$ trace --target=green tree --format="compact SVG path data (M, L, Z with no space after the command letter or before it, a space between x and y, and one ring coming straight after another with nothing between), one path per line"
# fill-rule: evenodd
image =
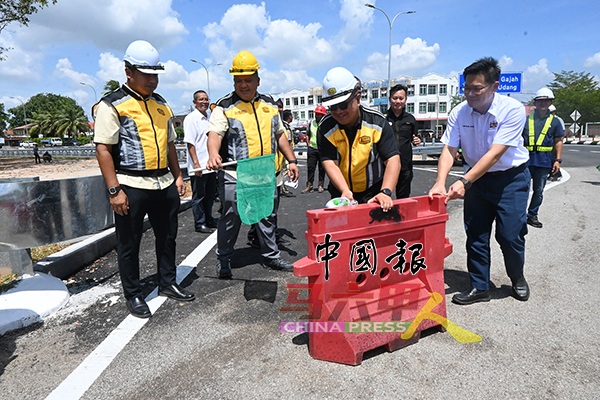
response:
M58 119L58 113L54 111L52 112L35 113L28 122L33 125L29 128L29 135L33 138L38 137L38 135L42 135L44 137L53 137L57 135L54 127Z
M2 0L0 3L0 34L10 23L17 22L22 25L27 26L29 22L29 16L35 13L40 9L51 3L54 4L58 0ZM0 47L0 61L5 58L3 55L9 48Z
M83 109L78 105L74 99L67 97L50 93L40 93L30 98L24 105L28 119L37 115L38 117L44 114L50 113L58 115L68 109L73 108L83 111ZM10 126L14 128L25 124L23 109L23 104L7 110L12 115L9 119Z
M102 94L104 95L108 94L117 89L120 88L120 84L118 81L114 80L110 80L105 83Z
M557 109L557 113L567 124L573 121L569 115L575 110L580 111L581 117L577 122L584 127L586 122L596 122L600 121L600 89L593 76L588 73L583 72L565 71L564 70L559 73L554 73L555 79L548 86L553 92L555 96L554 104Z
M89 126L88 121L83 112L83 110L79 110L75 108L70 108L65 110L60 114L59 114L57 119L53 126L57 134L61 136L76 137L79 132L89 132Z
M4 133L7 128L8 124L9 116L5 111L3 103L0 103L0 137L4 137Z
M466 100L466 97L463 95L457 94L451 98L451 102L450 109L451 110L459 104Z

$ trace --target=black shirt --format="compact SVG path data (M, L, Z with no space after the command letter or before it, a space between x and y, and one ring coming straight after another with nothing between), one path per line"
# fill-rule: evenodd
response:
M413 115L406 112L403 107L402 113L397 117L391 109L388 109L386 117L394 132L396 138L401 160L401 170L412 170L412 145L413 135L417 135L417 124Z

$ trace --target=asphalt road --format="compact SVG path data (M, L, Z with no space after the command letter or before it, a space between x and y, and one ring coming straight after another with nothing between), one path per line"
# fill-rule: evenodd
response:
M446 333L430 330L416 344L390 353L380 350L369 352L360 366L353 367L316 360L308 355L307 334L280 334L279 322L293 318L278 311L287 298L285 284L306 282L288 273L262 269L258 252L246 245L244 226L238 240L232 281L215 280L215 253L211 248L203 259L192 251L202 242L211 243L211 236L195 233L190 209L180 215L177 260L198 263L182 284L197 294L197 301L185 304L166 299L147 323L132 330L129 340L107 351L105 344L116 336L126 334L123 324L128 315L122 298L114 250L85 268L67 283L72 294L71 302L59 315L40 324L0 337L0 399L45 399L54 391L56 398L109 399L166 399L313 398L317 399L401 397L419 399L476 398L507 399L597 399L600 385L600 323L594 312L600 281L597 271L600 218L598 202L600 147L565 145L562 165L571 178L547 189L539 216L545 228L531 229L527 237L526 273L532 292L529 302L520 302L510 297L510 281L506 275L498 246L492 246L492 302L465 306L452 305L450 297L468 286L465 258L461 200L450 202L446 235L454 245L454 251L445 261L445 281L448 318L456 324L483 337L480 343L461 344ZM293 262L307 255L305 210L323 207L328 199L328 193L300 195L301 183L295 198L282 198L278 222L287 242L282 248L282 255ZM144 234L141 262L145 294L150 294L155 288L152 232ZM415 167L413 196L425 195L435 180L435 166L419 165ZM82 396L59 390L86 359L94 362L76 377L76 385L83 386ZM94 371L103 361L108 367Z

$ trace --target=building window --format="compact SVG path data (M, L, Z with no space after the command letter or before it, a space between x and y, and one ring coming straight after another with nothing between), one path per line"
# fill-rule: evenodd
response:
M435 95L437 92L437 85L428 85L428 94L431 95Z
M301 114L301 119L304 120L306 116L306 115L305 111L301 111L300 116Z
M423 96L427 94L427 85L425 84L420 84L419 87L419 94Z
M319 95L318 94L317 99L318 104L322 104L322 97L323 96Z
M285 100L286 107L287 105L289 108L290 104L290 100L291 99L287 98Z
M375 89L371 91L372 97L373 99L378 98L379 98L379 90L377 89Z
M428 112L432 113L436 112L436 103L428 103Z
M439 112L442 113L446 113L447 111L447 103L445 102L440 102L439 105Z
M309 111L308 114L309 119L314 119L314 113L313 111Z
M420 102L419 105L419 113L426 113L427 109L427 103L425 102Z
M407 96L414 96L415 94L415 86L413 85L409 85L407 86L408 90Z
M301 105L305 105L305 97L303 96L301 97L300 98L300 103Z
M380 104L379 109L380 112L385 114L387 111L387 106L385 105L381 105Z
M414 103L407 103L406 106L406 111L409 113L414 113Z
M295 111L293 113L294 120L295 118L297 121L298 117L298 113L299 112Z
M294 106L298 106L298 99L299 98L295 97L293 99L293 104Z
M308 105L313 105L314 103L314 97L313 95L309 95L308 98Z
M387 97L387 86L386 88L382 88L381 91L381 96L382 98Z
M439 94L442 95L447 95L447 85L445 84L440 84L439 90Z

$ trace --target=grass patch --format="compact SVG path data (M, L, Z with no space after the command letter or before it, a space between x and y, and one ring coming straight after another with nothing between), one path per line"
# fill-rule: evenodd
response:
M45 258L50 255L55 253L69 246L69 244L62 244L52 244L44 246L37 247L31 249L31 257L33 263L37 262Z

